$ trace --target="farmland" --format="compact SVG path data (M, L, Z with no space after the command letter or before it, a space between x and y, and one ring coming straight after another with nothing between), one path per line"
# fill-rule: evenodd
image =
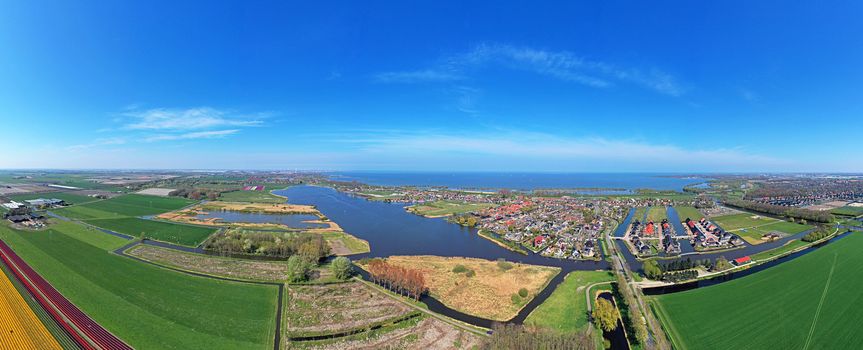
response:
M559 273L559 268L468 258L451 258L431 256L394 256L387 259L390 264L423 271L431 295L446 305L455 309L472 315L495 320L509 320L537 294L545 287L549 280ZM524 298L518 294L521 288L527 289L527 294ZM462 266L463 270L456 268Z
M685 221L688 218L692 220L698 220L705 216L697 208L689 206L676 206L675 209L678 213L678 217L681 221Z
M128 254L158 264L195 272L224 277L247 280L262 281L285 281L287 273L287 264L283 261L266 261L239 259L201 254L191 253L147 245L138 245L126 252Z
M136 237L143 235L149 239L175 243L188 246L197 246L213 233L215 233L216 229L208 227L178 224L135 218L117 218L115 219L99 219L85 220L86 223L106 229Z
M482 343L479 337L415 310L390 296L387 292L363 282L352 281L345 283L314 285L292 285L287 287L285 309L283 316L285 347L292 349L401 349L406 348L421 349L474 349ZM309 336L346 333L359 332L355 334L332 339L318 340L291 340Z
M77 238L101 233L84 229L75 230L72 223L63 223L41 232L20 232L0 225L0 237L58 290L97 322L136 348L200 348L223 349L272 347L277 299L277 287L230 282L181 274L112 254L104 249L109 246L113 247L120 242L113 239L91 239L97 246ZM72 236L66 231L76 231Z
M0 270L0 330L0 347L8 347L12 349L62 349L49 331L32 310L4 272Z
M151 196L145 195L130 194L106 200L77 205L60 209L55 211L57 214L76 219L91 219L112 218L153 215L178 209L194 203L194 201L180 198Z
M564 333L570 333L578 331L589 324L585 297L585 288L589 285L600 282L614 281L613 275L607 271L575 271L569 273L548 299L530 314L525 321L525 324Z
M464 203L448 201L436 201L434 202L418 204L406 207L407 210L418 215L429 217L442 217L467 213L494 207L494 204L484 203Z
M857 311L863 308L863 298L858 297L862 282L858 270L863 263L863 255L858 254L863 247L863 233L856 232L806 255L752 275L713 286L655 297L655 305L676 348L683 349L719 348L724 349L744 348L759 349L775 348L782 349L850 349L863 347L863 335L858 331L863 315Z

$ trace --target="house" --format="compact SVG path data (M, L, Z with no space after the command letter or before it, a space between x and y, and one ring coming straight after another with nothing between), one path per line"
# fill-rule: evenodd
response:
M536 247L541 246L544 242L545 241L545 237L541 235L536 237L535 236L533 244L535 248Z
M745 257L738 258L733 261L735 265L740 266L747 263L751 262L751 260L750 256L743 256Z

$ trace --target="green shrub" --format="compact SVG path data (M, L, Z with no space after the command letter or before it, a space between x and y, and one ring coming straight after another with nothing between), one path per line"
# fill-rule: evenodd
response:
M463 265L459 264L460 265L456 265L452 270L453 273L463 273L468 271L468 268Z
M334 259L330 267L333 274L337 279L341 280L345 280L349 278L353 273L353 266L351 260L345 257L341 256Z
M513 268L514 266L513 264L502 259L498 259L497 264L498 267L503 271L507 271Z
M525 288L521 288L520 290L519 288L518 294L520 297L525 298L527 297L529 293L527 289Z
M517 305L521 303L521 297L517 294L513 294L512 293L511 298L512 303Z
M475 271L473 270L469 270L466 272L466 276L468 277L472 277L475 276Z

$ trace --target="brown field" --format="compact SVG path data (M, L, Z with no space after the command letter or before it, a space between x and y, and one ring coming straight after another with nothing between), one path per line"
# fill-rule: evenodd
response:
M287 302L284 322L285 326L286 338L292 335L302 335L306 333L336 333L361 327L402 316L407 314L412 310L408 306L383 294L359 282L352 281L347 283L315 285L292 285L287 288Z
M560 268L512 263L512 269L505 270L495 261L470 258L455 258L431 256L394 256L387 259L388 263L423 271L430 294L446 305L462 312L485 318L502 321L511 319L537 294L541 291L560 270ZM526 288L530 294L518 303L512 302L512 295L517 294L520 288ZM466 273L454 273L453 268L457 265L462 265L476 273L469 278Z
M421 320L415 325L390 331L367 339L342 341L323 344L308 345L293 343L290 348L325 350L340 350L344 349L365 350L388 349L415 349L434 350L457 349L474 349L481 348L482 340L479 336L463 331L435 318L428 317Z
M267 261L236 259L177 251L172 249L161 248L147 245L139 245L126 253L133 256L162 265L171 266L190 271L219 276L251 280L276 281L282 281L286 280L287 268L286 261Z

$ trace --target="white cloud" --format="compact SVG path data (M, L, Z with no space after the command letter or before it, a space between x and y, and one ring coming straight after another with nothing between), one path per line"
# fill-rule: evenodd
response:
M596 137L561 137L549 134L511 131L467 135L434 132L420 133L393 133L371 134L358 138L335 136L330 141L355 144L355 151L370 159L387 159L421 164L433 160L448 160L490 170L514 169L560 171L613 171L618 170L675 171L715 171L749 169L771 169L789 165L785 160L748 152L738 148L684 148L670 145L654 144L636 140L612 140Z
M430 69L425 69L425 70L393 72L386 72L375 75L375 80L379 82L390 83L404 83L427 82L446 82L464 79L461 76L448 72Z
M83 144L79 144L68 146L65 148L70 151L75 151L88 149L96 147L114 145L122 145L126 143L126 139L121 137L113 137L109 138L101 138L89 143Z
M122 113L121 115L133 119L123 127L130 130L164 130L173 131L196 130L223 127L247 127L262 125L261 116L252 117L233 115L227 111L206 107L184 109L172 109L160 108L141 111L135 110Z
M146 142L150 142L172 140L199 139L205 139L220 138L234 134L240 131L239 129L229 129L226 130L201 131L178 134L163 134L151 136L145 139Z
M499 44L482 44L465 53L445 58L436 67L413 71L391 72L381 73L376 76L377 81L397 83L434 82L447 82L455 80L465 79L470 75L470 71L491 65L501 66L510 69L528 71L558 79L598 88L608 88L620 83L628 83L638 85L666 95L677 96L684 94L685 90L672 75L655 68L645 70L629 67L622 67L609 63L586 58L567 51L553 51Z

